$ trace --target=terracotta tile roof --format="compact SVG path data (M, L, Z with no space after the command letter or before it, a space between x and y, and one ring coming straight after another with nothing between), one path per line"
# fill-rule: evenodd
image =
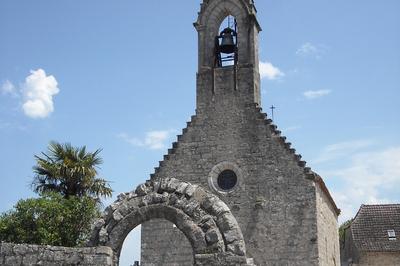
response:
M351 229L353 239L356 246L360 251L382 252L389 252L400 251L400 204L388 204L386 205L362 205L350 227ZM396 235L396 240L389 240L388 230L394 230Z

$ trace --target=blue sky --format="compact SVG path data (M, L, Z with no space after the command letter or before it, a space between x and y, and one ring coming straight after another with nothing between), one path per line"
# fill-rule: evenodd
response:
M35 196L28 187L32 177L33 155L45 150L49 141L71 142L75 146L87 145L90 150L102 148L103 164L100 171L101 176L111 181L115 191L113 200L119 193L131 190L147 178L195 110L195 76L197 64L197 34L192 24L196 19L200 1L93 1L42 0L38 1L2 0L0 5L0 166L2 170L0 174L0 211L8 211L19 199ZM361 203L400 202L400 120L400 2L396 0L372 0L334 1L306 0L302 1L260 0L256 2L258 18L263 30L260 35L260 51L262 82L262 106L267 113L272 104L277 107L274 121L312 169L322 175L343 214L340 221L353 216Z

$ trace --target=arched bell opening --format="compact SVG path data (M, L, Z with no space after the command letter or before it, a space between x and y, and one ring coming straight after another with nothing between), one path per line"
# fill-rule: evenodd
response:
M216 60L215 41L216 36L219 36L221 32L224 28L220 29L221 22L225 27L227 17L231 16L235 18L237 23L237 45L238 49L237 56L237 65L249 66L258 64L258 53L256 47L258 33L261 29L255 17L256 11L251 1L247 0L226 0L222 1L216 0L208 0L203 3L198 19L194 24L199 35L199 72L206 71L211 68L214 68L218 60Z
M236 65L238 61L238 24L236 18L231 15L227 15L220 25L218 33L215 39L214 63L214 67L224 67L229 66Z

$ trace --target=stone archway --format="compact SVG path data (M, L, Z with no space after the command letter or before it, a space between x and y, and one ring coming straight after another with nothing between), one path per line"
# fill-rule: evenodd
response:
M187 237L193 249L194 265L252 265L251 260L246 258L246 251L242 233L236 220L227 205L216 196L195 185L170 178L172 179L152 180L138 186L135 191L119 195L118 200L108 207L95 225L89 246L109 246L114 252L114 265L118 265L119 257L123 242L130 231L140 224L153 219L165 219L175 224Z

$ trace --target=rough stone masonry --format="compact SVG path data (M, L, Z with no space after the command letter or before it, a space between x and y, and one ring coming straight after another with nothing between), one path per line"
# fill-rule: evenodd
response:
M15 266L21 266L43 265L47 266L66 265L106 266L110 266L113 265L113 253L112 249L108 247L78 248L72 248L48 246L21 244L0 243L0 265Z
M191 246L195 265L235 265L252 266L252 260L246 257L246 250L242 233L236 220L227 205L216 196L195 185L175 179L167 178L158 180L150 180L143 184L138 186L136 190L119 196L117 201L106 209L102 217L96 224L89 245L110 247L114 253L114 264L118 265L119 257L124 240L131 230L137 226L147 221L157 219L164 219L170 221L185 235ZM164 240L164 236L160 235L157 237Z
M172 176L180 180L195 184L216 195L225 202L238 222L243 235L248 257L253 258L256 265L339 265L339 245L337 227L337 219L339 212L321 177L311 170L281 134L275 125L261 110L258 47L258 34L261 28L256 19L256 9L252 0L203 0L198 19L194 24L199 37L197 84L197 104L196 113L172 147L151 176L151 180L161 180ZM141 265L193 265L193 250L187 238L168 222L161 220L145 222L142 227L142 242ZM229 66L220 67L215 65L219 42L215 41L219 33L221 23L229 14L235 18L237 29L237 62Z

